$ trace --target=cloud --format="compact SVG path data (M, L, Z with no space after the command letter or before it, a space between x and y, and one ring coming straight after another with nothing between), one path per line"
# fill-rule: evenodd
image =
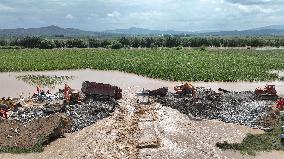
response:
M0 0L0 20L6 23L0 23L0 28L37 27L52 25L57 25L63 27L70 27L88 30L101 31L111 29L135 27L142 27L152 29L168 30L168 29L189 31L206 30L239 30L275 24L284 24L282 20L284 17L284 0L154 0L89 0Z
M111 12L113 13L108 13L107 15L108 17L112 17L116 18L120 17L121 13L120 15L120 12L116 11Z
M270 5L275 4L280 4L284 5L284 1L282 0L226 0L227 2L236 4L249 5L260 5L267 4L265 5L270 4L272 4Z
M272 9L265 7L267 8L262 7L258 5L254 5L250 6L249 4L249 6L245 5L240 5L242 4L238 5L239 10L240 10L247 13L254 13L252 12L259 13L264 13L268 14L271 13L279 11L277 10Z
M70 20L74 19L74 16L70 14L67 14L65 17L65 18Z
M10 12L15 11L15 9L9 6L2 4L0 4L0 12Z

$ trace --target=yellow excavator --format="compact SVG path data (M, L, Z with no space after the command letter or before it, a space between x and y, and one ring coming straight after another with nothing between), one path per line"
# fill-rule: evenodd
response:
M12 109L12 111L15 107L15 105L12 99L9 97L7 99L4 97L0 99L0 103L1 105L5 105L9 108L7 109Z

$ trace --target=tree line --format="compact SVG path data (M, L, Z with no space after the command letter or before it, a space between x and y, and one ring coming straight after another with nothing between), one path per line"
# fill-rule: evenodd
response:
M13 40L0 39L0 46L17 46L25 48L38 48L42 49L65 48L109 48L113 49L128 48L130 47L135 48L144 48L167 47L205 47L245 47L249 46L254 47L261 47L266 46L277 47L284 46L284 37L178 37L174 36L152 37L122 37L118 39L97 39L93 38L84 40L85 39L76 39L60 40L46 39L39 37L34 37L26 36L28 37L21 38L11 39Z

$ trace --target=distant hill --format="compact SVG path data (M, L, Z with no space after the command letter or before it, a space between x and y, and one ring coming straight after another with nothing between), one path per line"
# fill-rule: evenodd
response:
M181 31L168 30L168 31L155 30L151 30L142 28L138 28L134 27L127 29L105 30L107 31L104 32L111 33L116 33L132 35L160 35L164 34L181 35L185 34L188 35L202 35L207 36L205 35L228 36L239 36L258 35L284 35L284 25L273 25L269 26L259 28L256 28L247 30L237 31L239 30L231 31L199 31L195 32Z
M249 29L252 30L284 30L284 25L269 25L271 26L259 27L261 28Z
M5 36L72 36L107 36L110 34L106 33L96 32L88 31L84 31L79 29L69 28L63 28L53 25L50 26L37 28L30 28L26 29L22 28L10 29L0 29L0 35Z
M0 36L65 36L69 37L78 36L84 36L107 37L118 37L122 36L143 35L150 35L154 36L163 35L170 35L168 34L177 35L195 35L206 36L210 35L223 36L239 36L260 35L258 36L265 35L275 35L284 36L284 25L274 25L251 29L239 31L238 30L232 31L200 31L196 32L182 31L166 30L168 31L156 30L151 30L149 29L132 27L128 29L123 29L107 30L102 32L86 31L78 29L70 28L63 28L53 25L50 26L37 28L30 28L26 29L22 28L10 29L0 29Z
M192 34L193 32L176 31L172 30L165 31L157 30L153 30L141 28L132 27L128 29L121 29L109 30L103 31L107 33L123 34L140 35L154 35L171 34L175 34L173 35L182 34Z

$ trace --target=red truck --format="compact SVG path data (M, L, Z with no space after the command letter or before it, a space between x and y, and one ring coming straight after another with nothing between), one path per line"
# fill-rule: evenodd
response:
M82 87L81 91L87 96L104 96L111 97L115 99L121 99L122 97L122 89L118 88L120 87L109 85L111 84L107 84L92 82L86 81L82 83Z

